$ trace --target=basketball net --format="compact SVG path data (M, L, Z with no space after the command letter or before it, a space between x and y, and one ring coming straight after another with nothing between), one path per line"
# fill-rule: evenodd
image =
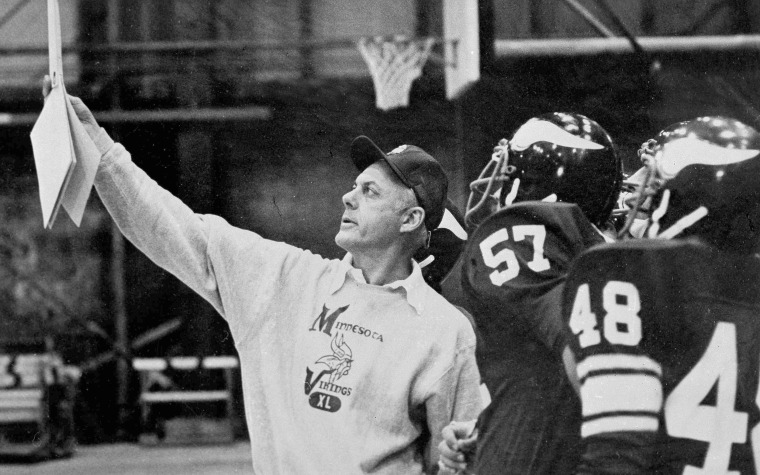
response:
M412 39L402 36L389 37L366 37L359 40L358 48L370 70L373 81L376 98L376 107L385 111L396 108L408 106L412 82L421 75L422 69L428 58L436 39L430 38Z

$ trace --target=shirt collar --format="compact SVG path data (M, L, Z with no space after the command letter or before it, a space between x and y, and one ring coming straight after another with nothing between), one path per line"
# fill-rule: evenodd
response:
M407 301L415 310L420 315L424 309L424 294L426 286L420 266L416 261L412 260L412 272L406 279L399 280L383 285L383 287L394 289L404 288ZM337 292L345 283L347 275L350 275L353 280L360 283L367 283L361 270L352 266L353 259L351 254L347 253L340 262L339 269L332 282L329 289L331 295Z

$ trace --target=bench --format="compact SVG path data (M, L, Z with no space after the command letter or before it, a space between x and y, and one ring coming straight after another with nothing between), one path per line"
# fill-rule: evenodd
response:
M59 355L53 352L41 353L0 353L0 457L28 457L34 459L69 456L73 453L75 444L73 420L73 411L75 395L75 386L78 374L75 368L64 365Z
M159 443L192 444L230 442L234 441L234 398L235 378L239 364L238 360L235 356L180 357L166 358L135 358L132 363L133 369L139 373L140 389L138 403L140 407L141 429L140 442L151 445ZM180 373L194 371L199 378L211 378L213 372L222 372L221 387L211 388L186 387L175 382ZM214 404L223 406L221 418L211 416L201 406ZM176 415L168 408L173 405L178 412L193 406L192 415Z

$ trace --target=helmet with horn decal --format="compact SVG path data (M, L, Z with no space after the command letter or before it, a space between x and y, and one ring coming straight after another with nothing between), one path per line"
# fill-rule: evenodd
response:
M643 144L639 152L645 173L640 173L642 182L629 217L629 222L644 212L649 218L645 236L651 238L667 238L696 236L719 249L742 253L755 253L760 231L760 133L752 127L732 118L717 116L707 116L669 125L655 137Z
M553 200L577 204L591 223L602 228L610 217L619 195L622 181L622 165L610 135L596 122L582 114L555 112L538 116L529 120L518 129L510 140L502 139L495 148L491 158L477 179L471 183L465 221L469 228L474 228L488 216L513 202L528 201Z

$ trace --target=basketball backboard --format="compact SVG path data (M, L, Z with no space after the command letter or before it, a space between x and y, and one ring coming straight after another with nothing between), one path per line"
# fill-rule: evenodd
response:
M480 76L480 57L479 34L478 0L443 0L443 35L446 93L447 99L454 99L471 84L479 80Z

